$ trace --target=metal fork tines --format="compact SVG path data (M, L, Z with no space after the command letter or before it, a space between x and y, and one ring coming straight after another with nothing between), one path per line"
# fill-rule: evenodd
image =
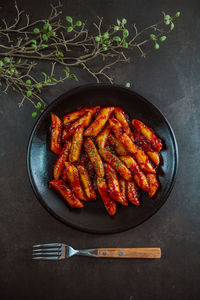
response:
M42 260L59 260L72 257L72 256L76 255L80 255L93 257L97 257L98 250L97 249L93 249L77 250L68 245L61 243L49 243L51 244L46 244L34 245L32 251L33 259Z
M65 245L60 243L50 243L48 244L35 245L33 246L32 255L33 255L32 259L39 260L57 260L65 258Z

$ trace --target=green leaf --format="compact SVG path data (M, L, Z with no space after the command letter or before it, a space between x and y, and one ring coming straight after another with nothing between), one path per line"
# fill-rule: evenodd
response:
M170 20L171 18L171 16L169 15L165 15L164 19L166 20Z
M119 26L114 26L114 30L117 31L120 29Z
M50 33L51 36L55 36L56 34L56 32L52 31Z
M108 39L109 37L109 33L107 32L105 32L103 36L105 38L103 39Z
M67 28L68 33L69 32L73 31L73 27L71 26Z
M48 37L45 33L44 35L43 33L42 38L44 41L48 41Z
M58 54L58 56L63 57L64 56L63 52L59 51Z
M117 23L119 27L121 24L121 23L119 19L117 19Z
M156 38L157 37L153 34L150 34L150 39L155 40Z
M48 30L51 31L52 30L52 26L49 24Z
M168 25L170 24L170 20L165 20L165 24Z
M105 39L104 44L107 45L111 44L111 41L110 40L106 40Z
M82 23L79 19L79 21L77 21L75 25L79 27L83 24Z
M66 16L66 20L70 23L72 24L72 20L73 21L71 17L70 16Z
M96 36L95 39L96 42L100 42L100 40L101 40L99 36Z
M123 42L123 46L124 48L128 48L128 43L127 42Z
M7 64L8 63L10 62L10 58L9 57L5 57L4 60Z
M39 111L40 110L42 106L41 102L38 102L36 106L36 109Z
M118 36L114 36L113 39L115 41L120 42L121 40L122 39Z
M39 34L40 33L40 29L38 28L34 28L33 32L36 34Z
M3 61L0 61L0 67L3 67L4 64Z
M45 72L44 72L41 73L43 74L46 79L47 75Z
M44 24L43 28L44 30L48 30L50 25L51 24L47 23L45 24Z
M124 17L121 22L124 26L127 22L127 21Z
M41 44L41 47L45 48L49 46L45 44Z
M170 28L171 32L174 28L174 24L175 23L171 22Z
M37 49L37 45L33 44L30 46L36 50Z
M31 80L29 79L25 81L27 82L26 83L27 85L31 85Z
M36 40L32 40L31 41L33 44L37 44L37 41Z
M174 18L178 18L180 16L180 12L177 12L174 16Z
M21 62L21 59L19 59L16 63L18 66Z
M167 37L165 36L163 36L158 39L162 42L164 42L165 41Z
M77 82L78 80L78 79L76 75L74 74L70 74L70 78L72 78L76 80Z
M32 91L30 90L28 90L26 94L28 98L29 97L32 95Z
M105 51L109 50L108 49L107 46L104 46L103 49Z
M127 82L125 85L126 88L130 88L130 82Z
M70 73L70 71L69 67L66 66L65 68L66 72Z
M124 30L123 31L123 35L125 38L128 37L129 33L130 32L126 29Z
M50 83L51 81L50 77L49 79L46 80L46 83Z
M36 118L37 116L37 112L36 111L32 113L32 118Z
M13 73L15 72L15 68L10 68L10 72Z
M57 79L52 77L51 80L53 82L57 82Z
M39 83L35 85L35 88L39 89L42 88L42 84Z
M154 48L156 50L160 49L159 48L159 44L157 43L155 43Z
M44 110L43 108L40 112L42 112L40 113L44 112Z
M0 80L0 86L2 86L2 82Z

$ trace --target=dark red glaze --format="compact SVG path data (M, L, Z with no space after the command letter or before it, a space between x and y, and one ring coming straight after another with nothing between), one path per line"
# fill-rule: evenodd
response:
M102 131L98 134L96 138L96 142L99 148L104 148L106 145L108 137L111 131L111 129L108 122L107 122L105 126Z
M117 138L112 134L109 134L108 139L110 145L115 151L118 155L126 155L127 153L127 151Z
M118 174L118 179L120 188L121 194L123 198L127 203L128 205L128 202L126 196L126 182L124 178L119 175Z
M66 129L63 130L62 135L62 141L64 142L67 138L73 134L75 130L78 126L83 125L84 128L88 126L90 124L92 117L92 116L91 112L87 111L81 118L77 120L73 123Z
M66 172L67 180L70 186L75 194L79 199L84 201L88 201L88 199L85 194L81 186L79 178L79 174L77 169L73 164L69 162L65 162L65 168L67 172L67 174Z
M145 152L153 163L157 166L159 165L160 161L159 153L153 149L153 148L147 139L137 131L135 129L134 135L135 141L138 146Z
M128 204L128 202L123 198L121 193L118 179L116 171L108 164L106 163L104 163L104 168L105 168L107 184L108 184L109 194L112 199L120 203L124 206L127 206Z
M160 151L162 148L162 143L161 139L156 136L153 130L146 125L142 122L136 119L133 119L132 122L132 124L136 130L138 130L141 134L147 138L154 149L156 151Z
M134 174L133 176L136 183L142 190L149 191L149 185L147 179L145 175L141 170L139 166L136 161L135 161L133 157L129 156L120 156L120 158L133 173Z
M55 181L56 179L57 181L60 177L64 168L64 163L68 158L69 153L71 146L71 142L67 141L66 141L62 150L60 153L58 158L54 166L54 170L53 172Z
M61 139L62 129L62 123L59 117L52 113L51 116L51 151L57 154L60 154L62 147Z
M88 161L88 157L86 153L84 153L80 158L78 162L79 165L85 166L86 165Z
M127 151L132 154L136 153L137 151L137 147L132 140L126 133L123 128L122 124L116 119L112 117L112 118L109 119L109 123L111 128L113 132L117 138L122 144Z
M155 175L153 174L145 174L147 175L147 179L149 183L149 196L152 197L154 196L159 186L159 184L157 180Z
M122 108L118 107L115 107L114 115L117 120L122 124L124 130L129 137L133 140L133 135L130 128L129 124L125 115L125 113Z
M148 140L141 134L137 131L135 129L134 134L135 143L137 144L137 145L143 149L143 151L147 152L150 151L154 151L154 148L153 150L152 146Z
M138 148L137 151L138 152L134 154L136 155L134 155L142 171L144 171L146 173L150 173L155 174L156 172L155 168L154 168L150 162L148 157L144 152L144 151Z
M100 150L99 148L99 152L103 159L111 165L123 178L127 180L131 180L132 178L131 172L128 169L120 159L116 156L110 152L106 149L101 148Z
M138 193L136 183L133 181L129 181L131 182L126 182L126 186L127 198L131 203L137 206L139 206L140 205Z
M104 169L103 163L101 158L95 145L91 138L87 138L84 143L84 146L87 154L94 168L97 175L97 176L102 177L104 177L105 174Z
M77 168L79 172L80 180L83 187L85 193L88 198L88 199L92 200L96 200L97 198L97 196L94 190L93 186L91 182L90 177L85 167L80 165L76 167Z
M59 192L66 201L70 207L82 208L84 206L82 202L74 195L70 188L66 185L62 179L58 180L53 180L49 182L50 185Z
M108 189L107 184L105 179L101 177L97 177L97 185L98 191L100 195L106 209L110 216L111 214L111 216L115 215L116 211L116 204L110 197L108 193Z
M62 180L66 182L67 182L67 172L65 168L64 167L62 174Z
M71 149L70 148L69 160L70 162L74 162L78 161L80 157L81 151L83 140L83 135L84 127L83 125L79 125L75 130L72 138Z
M87 172L88 170L89 175L93 177L95 175L95 171L93 165L90 160L89 160L86 166Z
M97 136L98 134L104 126L114 110L114 107L105 107L107 108L102 108L91 125L88 127L84 134L86 136Z

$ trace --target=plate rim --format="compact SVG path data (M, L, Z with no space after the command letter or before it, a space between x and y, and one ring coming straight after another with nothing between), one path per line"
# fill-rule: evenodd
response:
M33 191L36 197L39 201L42 206L55 218L59 221L66 225L83 232L97 234L111 234L123 232L134 228L143 223L149 219L155 214L156 214L161 207L165 204L173 188L176 181L178 171L179 163L179 154L178 145L174 131L171 125L166 117L158 107L143 96L131 89L128 90L132 93L137 97L143 99L143 101L151 105L160 113L169 129L172 137L174 148L175 158L174 171L170 186L166 194L162 198L163 200L149 217L139 222L135 225L130 225L125 228L121 229L109 229L109 231L99 230L88 228L87 229L73 223L67 221L63 218L55 213L44 201L37 189L34 182L31 170L30 163L30 158L31 148L33 140L34 134L44 114L48 111L58 102L64 97L68 97L70 93L74 93L77 90L86 88L103 87L107 88L110 87L128 91L126 90L128 89L120 85L114 84L95 83L91 84L84 84L70 89L59 96L48 105L39 117L35 124L34 124L29 137L27 145L26 154L26 167L30 184Z

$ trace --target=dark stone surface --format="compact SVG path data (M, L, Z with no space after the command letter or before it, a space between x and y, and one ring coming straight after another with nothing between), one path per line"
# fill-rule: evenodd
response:
M180 156L180 165L176 184L167 202L155 216L136 228L120 234L106 235L87 234L68 227L54 219L39 203L33 193L28 180L26 168L26 147L34 121L30 116L32 108L28 103L20 112L17 106L16 94L1 95L0 120L0 155L1 159L0 196L1 201L0 220L0 299L60 300L69 299L137 300L174 299L199 299L200 238L199 233L200 220L199 215L200 204L199 189L199 170L200 124L199 120L200 106L199 98L200 86L200 75L199 40L200 20L199 16L200 6L199 1L170 1L148 0L136 1L120 0L84 1L64 1L63 11L68 15L86 17L89 23L97 15L104 16L106 23L113 22L118 17L126 17L129 21L147 25L158 19L161 10L171 13L181 10L182 15L174 31L159 51L151 51L146 59L141 59L137 54L132 56L132 64L123 65L112 70L116 77L115 82L123 84L127 81L133 82L133 88L161 109L173 126L178 141ZM31 257L31 245L45 242L65 242L77 248L104 247L145 247L158 246L162 248L163 256L161 260L150 261L142 260L106 260L75 257L69 260L57 262L32 262ZM46 92L45 97L49 103L64 92L77 85L93 82L92 78L83 72L78 72L79 82L69 81ZM19 5L36 17L46 14L49 1L38 1L22 0ZM1 16L7 15L11 20L14 16L12 6L14 2L0 0Z

